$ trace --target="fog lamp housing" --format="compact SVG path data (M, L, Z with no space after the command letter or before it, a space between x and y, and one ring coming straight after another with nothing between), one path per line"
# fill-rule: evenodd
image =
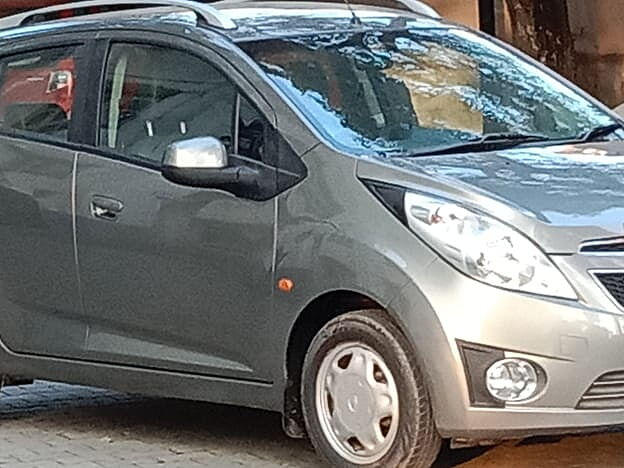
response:
M509 358L496 361L487 369L485 378L487 390L493 398L503 402L512 403L525 401L530 399L536 395L540 387L540 375L543 372L536 365L527 360L516 358Z

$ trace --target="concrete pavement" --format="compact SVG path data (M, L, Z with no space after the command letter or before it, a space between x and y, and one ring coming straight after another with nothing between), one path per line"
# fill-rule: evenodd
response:
M0 395L0 468L119 468L132 467L149 468L160 467L265 468L288 467L309 468L321 466L308 442L288 439L282 432L279 415L262 411L185 401L148 398L83 387L43 382L28 386L4 388ZM482 449L444 452L435 468L538 468L573 467L577 468L624 467L624 434L604 434L594 436L509 443L486 451Z

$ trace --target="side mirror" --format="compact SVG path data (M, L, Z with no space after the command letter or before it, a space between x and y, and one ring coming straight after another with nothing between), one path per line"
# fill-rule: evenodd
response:
M165 178L176 183L189 186L219 189L234 193L240 192L242 186L248 186L256 184L257 172L244 167L233 167L229 165L227 149L219 139L212 137L202 137L172 143L167 149L162 164L162 173Z
M167 149L162 162L162 170L163 174L166 178L175 182L187 185L201 185L202 177L208 175L225 168L228 166L228 158L227 151L221 141L215 138L209 137L204 138L198 138L180 141L172 143Z

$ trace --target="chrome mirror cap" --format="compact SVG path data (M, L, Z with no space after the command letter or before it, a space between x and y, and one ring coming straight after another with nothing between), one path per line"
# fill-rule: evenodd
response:
M212 137L203 137L175 142L167 148L163 161L163 167L183 169L222 169L228 167L228 156L227 151L224 145L219 139Z

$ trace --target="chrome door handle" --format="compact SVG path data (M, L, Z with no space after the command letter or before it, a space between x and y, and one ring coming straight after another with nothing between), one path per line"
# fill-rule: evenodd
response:
M90 206L91 214L96 218L112 221L116 220L118 216L122 211L124 207L122 202L108 197L94 196L92 199Z

